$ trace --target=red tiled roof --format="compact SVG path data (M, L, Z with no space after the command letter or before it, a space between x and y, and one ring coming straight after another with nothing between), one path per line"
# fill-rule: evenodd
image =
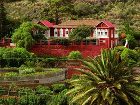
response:
M115 27L116 26L109 21L105 20L106 21L102 21L103 23L107 25L107 26L111 28Z
M80 25L87 25L93 27L97 26L96 25L100 23L100 21L99 20L89 19L84 19L86 20L82 19L84 20L70 20L57 25L54 25L54 28L75 28Z
M54 23L52 23L46 20L42 21L37 22L39 23L42 23L43 25L50 28L54 26Z

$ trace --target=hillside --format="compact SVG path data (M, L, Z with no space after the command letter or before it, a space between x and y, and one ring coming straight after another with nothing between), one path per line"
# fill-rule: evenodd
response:
M50 5L47 0L35 0L26 1L28 0L24 0L22 1L15 2L11 3L8 3L5 5L7 13L8 18L20 21L20 22L28 20L42 20L47 19L53 21L55 21L56 15L57 15L58 21L64 21L68 19L88 18L107 19L115 23L120 27L124 27L123 26L124 21L130 22L131 25L135 30L140 31L140 1L138 0L123 0L123 2L121 2L118 0L78 0L73 2L69 2L72 0L65 0L68 1L66 5L64 6L69 5L67 6L68 8L70 3L71 5L72 6L65 11L62 10L64 5L65 4L55 6L50 6ZM57 14L53 14L57 11L59 13ZM54 7L56 6L57 8Z

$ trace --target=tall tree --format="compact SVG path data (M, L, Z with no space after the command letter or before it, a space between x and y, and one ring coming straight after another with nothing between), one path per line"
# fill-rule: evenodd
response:
M30 22L23 22L18 29L16 29L12 36L12 41L17 44L15 45L18 47L22 47L27 49L31 47L34 43L40 39L40 41L43 37L43 33L41 32L44 32L47 28L43 26L36 24L34 24ZM36 31L37 29L38 31L38 32Z
M4 5L5 3L9 2L22 1L20 0L0 0L0 39L5 36L10 32L8 32L9 30L8 24L9 26L8 20L6 15L6 11Z
M70 39L72 40L81 41L87 37L89 37L91 33L92 28L90 26L82 25L80 26L76 27L78 28L73 29L69 36Z
M49 17L54 18L54 20L56 23L57 25L59 23L62 16L64 16L69 15L67 14L71 12L73 7L72 8L73 5L72 4L73 0L47 0L47 1L49 5L48 10L49 14L48 12Z

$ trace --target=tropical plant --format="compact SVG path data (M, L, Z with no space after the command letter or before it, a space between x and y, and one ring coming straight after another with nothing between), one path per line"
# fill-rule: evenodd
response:
M87 61L83 61L83 68L77 70L82 72L83 74L78 77L79 78L74 79L69 82L73 88L67 92L67 96L68 95L72 98L69 103L72 104L76 103L76 105L78 104L79 105L139 105L140 103L140 81L135 79L134 80L134 75L132 73L132 69L126 66L127 65L127 61L125 59L121 60L120 54L118 52L111 50L104 50L100 53L102 54L93 59L91 58Z

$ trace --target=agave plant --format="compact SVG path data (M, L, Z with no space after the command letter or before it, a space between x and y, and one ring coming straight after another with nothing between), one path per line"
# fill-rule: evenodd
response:
M121 60L120 57L119 53L115 52L117 51L109 50L103 50L101 53L101 55L96 57L97 58L89 58L89 60L87 61L83 61L83 67L80 69L76 69L81 72L82 72L82 75L80 75L76 78L69 81L71 85L73 88L68 91L67 94L68 95L71 97L69 104L72 105L140 105L140 81L135 79L131 68L126 66L127 65L127 61L125 60Z

